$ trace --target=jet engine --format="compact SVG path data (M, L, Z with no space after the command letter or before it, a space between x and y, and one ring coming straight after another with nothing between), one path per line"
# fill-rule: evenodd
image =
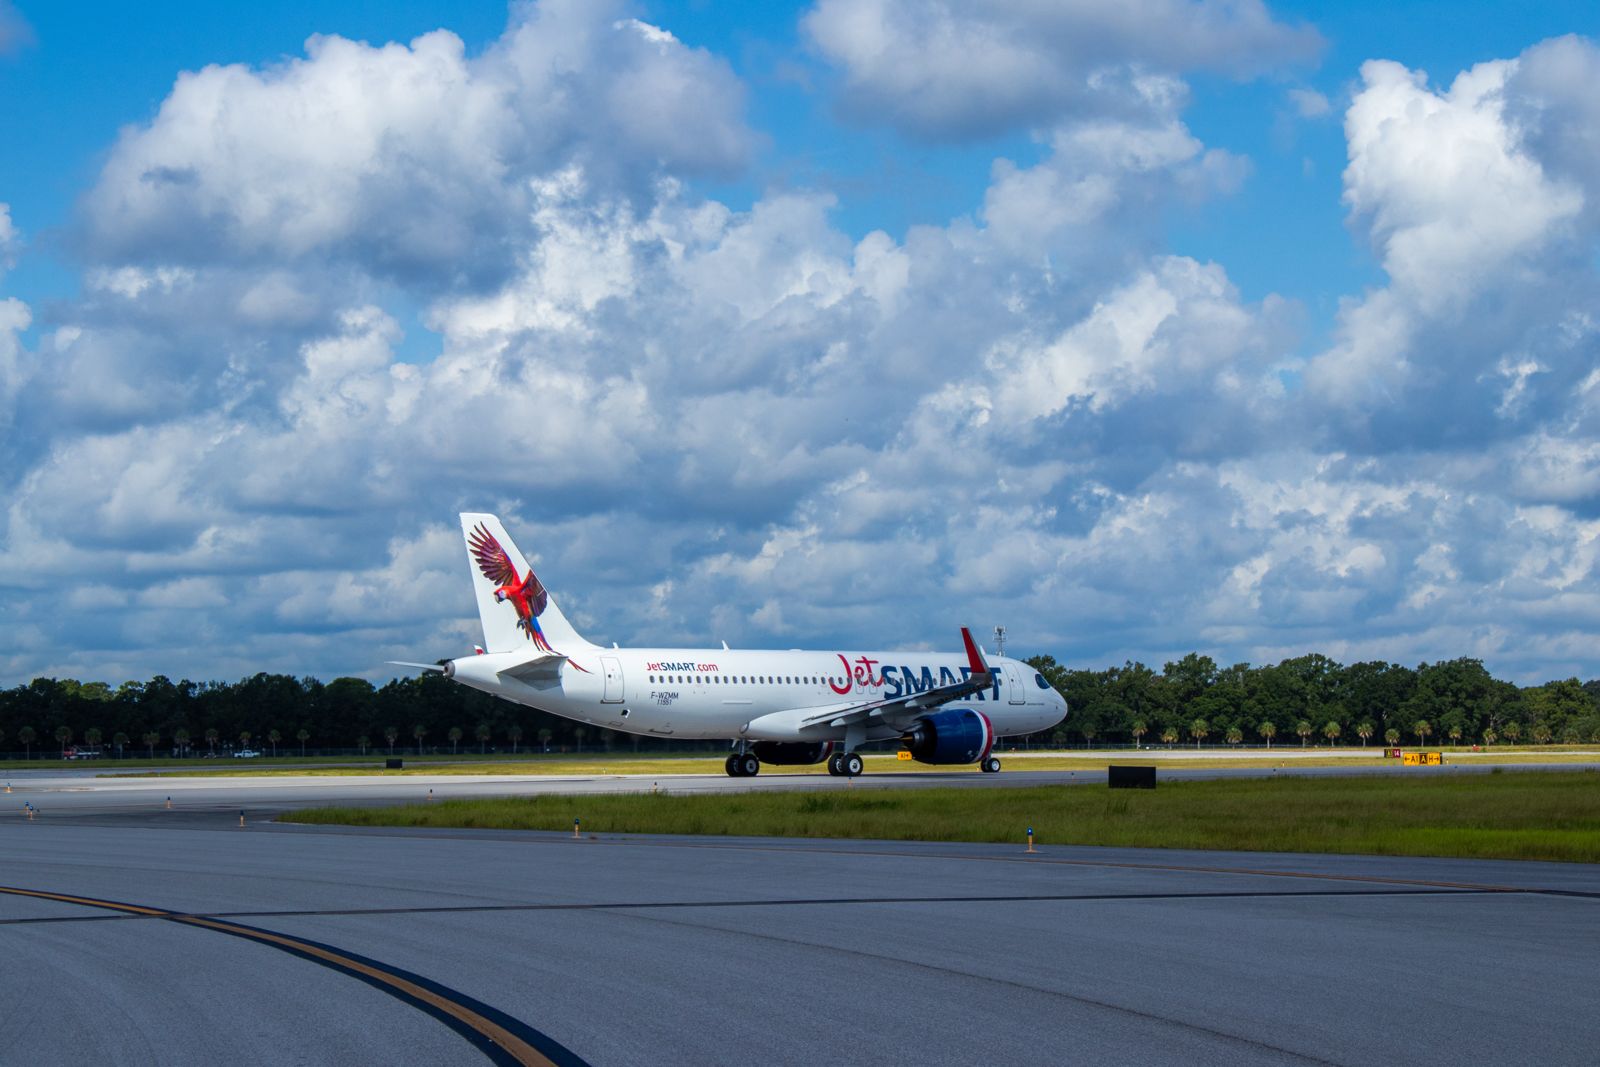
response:
M993 728L985 715L970 709L943 709L919 718L901 739L914 759L928 764L969 764L977 762L987 755L994 742Z
M750 746L750 750L762 763L774 765L805 765L819 763L826 759L833 749L833 741L815 743L759 741Z

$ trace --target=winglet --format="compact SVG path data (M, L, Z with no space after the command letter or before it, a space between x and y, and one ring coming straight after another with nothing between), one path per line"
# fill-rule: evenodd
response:
M987 677L990 673L990 668L981 652L975 643L967 627L962 627L961 632L968 659L972 678L976 678L981 675Z

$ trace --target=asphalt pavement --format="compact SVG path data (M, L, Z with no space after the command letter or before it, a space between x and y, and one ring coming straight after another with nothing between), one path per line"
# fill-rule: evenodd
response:
M490 1062L625 1064L867 1063L876 1064L1595 1063L1600 1041L1593 994L1600 985L1600 867L1585 865L1052 847L1027 856L1020 846L631 837L596 839L534 833L291 827L192 808L164 824L140 811L0 817L0 1061L9 1064L468 1064Z

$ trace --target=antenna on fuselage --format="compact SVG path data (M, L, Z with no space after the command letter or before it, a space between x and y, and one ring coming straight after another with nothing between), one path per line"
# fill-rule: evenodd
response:
M1004 658L1005 652L1005 643L1006 631L1004 626L995 626L994 631L996 642L997 657Z

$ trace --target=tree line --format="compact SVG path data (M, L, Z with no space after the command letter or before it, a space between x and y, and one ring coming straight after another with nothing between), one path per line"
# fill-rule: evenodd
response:
M109 757L225 755L244 747L275 755L344 753L463 752L636 748L632 738L503 701L433 674L397 679L377 687L362 678L344 677L325 683L314 678L262 673L234 682L174 681L159 675L145 682L130 681L114 688L105 683L43 678L0 691L0 752L23 758L58 755L69 748L93 750ZM683 742L657 742L652 748L682 747Z
M1219 666L1210 656L1192 653L1157 670L1135 661L1103 670L1068 669L1047 655L1029 660L1063 695L1072 709L1067 721L1052 732L1054 740L1114 743L1294 744L1395 744L1600 743L1600 681L1571 678L1524 688L1493 677L1479 659L1463 658L1411 667L1376 660L1345 665L1315 653L1272 664Z
M1069 702L1067 722L1029 740L1050 743L1345 744L1600 743L1600 681L1560 680L1525 688L1492 677L1479 660L1465 658L1412 667L1376 661L1344 665L1316 653L1270 665L1220 667L1208 656L1192 653L1158 671L1136 661L1102 670L1070 669L1046 655L1028 660ZM622 748L637 751L702 747L706 744L613 733L495 698L431 673L376 685L356 677L331 680L262 673L234 682L173 681L164 676L119 685L42 677L0 692L0 751L31 757L55 755L72 746L115 756L208 755L247 747L280 755L340 752L583 750Z

